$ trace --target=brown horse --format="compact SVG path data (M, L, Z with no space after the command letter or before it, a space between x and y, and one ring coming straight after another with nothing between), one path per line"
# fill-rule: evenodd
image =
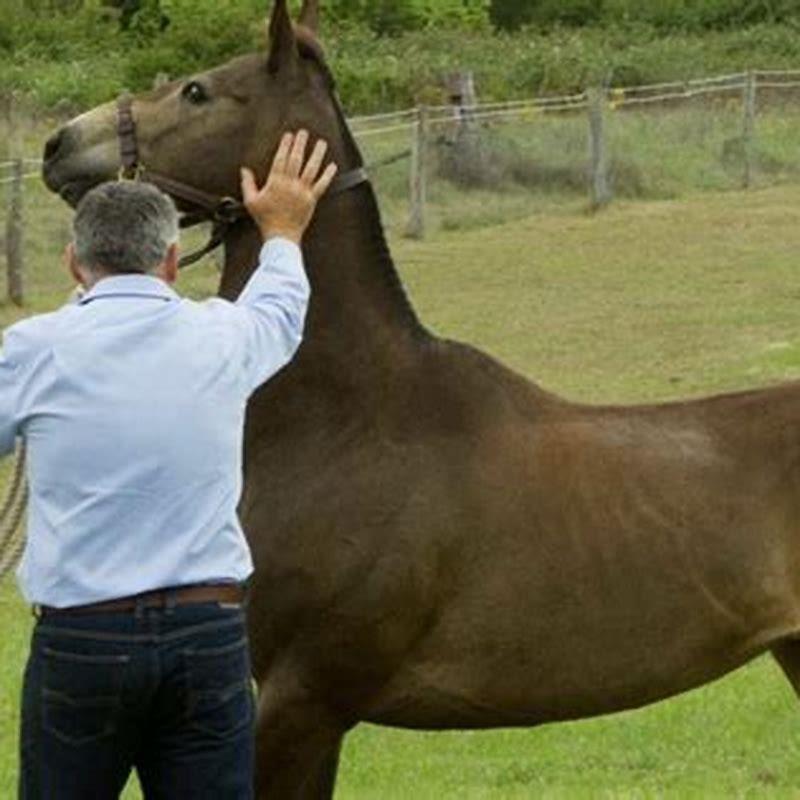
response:
M435 338L421 326L404 294L384 239L373 190L362 183L324 201L304 245L314 296L305 342L296 361L251 401L246 436L246 486L240 509L257 564L249 611L254 671L259 687L257 787L260 798L330 798L343 735L360 721L423 729L527 726L637 707L707 683L770 650L800 693L800 384L690 402L638 407L586 407L551 395L469 346ZM142 162L150 169L218 196L236 193L239 165L263 167L282 130L304 126L331 141L333 157L347 173L362 163L335 99L332 80L315 37L316 4L306 1L301 26L292 27L284 0L276 0L270 50L134 99ZM46 147L47 184L72 202L96 182L116 176L119 164L113 103L70 122ZM254 266L259 243L255 228L244 219L228 229L222 295L234 298Z

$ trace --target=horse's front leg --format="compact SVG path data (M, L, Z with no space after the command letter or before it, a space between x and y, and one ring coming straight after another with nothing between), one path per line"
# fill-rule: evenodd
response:
M341 747L347 727L328 710L323 702L311 698L296 686L284 685L273 679L260 684L256 736L256 800L329 800L333 798Z

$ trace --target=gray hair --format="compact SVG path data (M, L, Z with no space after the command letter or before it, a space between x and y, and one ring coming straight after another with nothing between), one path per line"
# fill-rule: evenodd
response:
M73 227L77 263L91 271L118 274L152 272L163 262L170 246L179 240L178 215L173 201L153 185L136 182L111 182L102 184L88 192L78 205Z

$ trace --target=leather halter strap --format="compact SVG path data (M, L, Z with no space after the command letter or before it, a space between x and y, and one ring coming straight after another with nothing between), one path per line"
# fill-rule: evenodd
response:
M182 268L195 263L221 246L231 228L240 221L249 218L249 213L241 201L233 197L214 195L159 173L151 172L141 163L139 151L136 123L133 113L133 101L130 93L123 93L117 101L118 133L121 167L119 173L119 180L147 181L176 200L188 205L191 209L181 217L181 228L188 228L206 222L212 222L212 231L208 243L200 250L182 257L178 265ZM369 176L363 167L337 175L322 200L341 194L369 181Z

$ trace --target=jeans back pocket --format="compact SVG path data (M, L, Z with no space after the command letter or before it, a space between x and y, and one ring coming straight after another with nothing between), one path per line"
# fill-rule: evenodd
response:
M234 736L253 724L254 706L250 678L250 665L247 639L243 637L227 645L213 648L198 647L182 650L186 680L186 712L188 725L203 734L222 739Z
M78 653L44 647L42 651L43 669L42 700L43 728L66 744L81 746L116 733L126 669L132 657L124 654L105 655Z

